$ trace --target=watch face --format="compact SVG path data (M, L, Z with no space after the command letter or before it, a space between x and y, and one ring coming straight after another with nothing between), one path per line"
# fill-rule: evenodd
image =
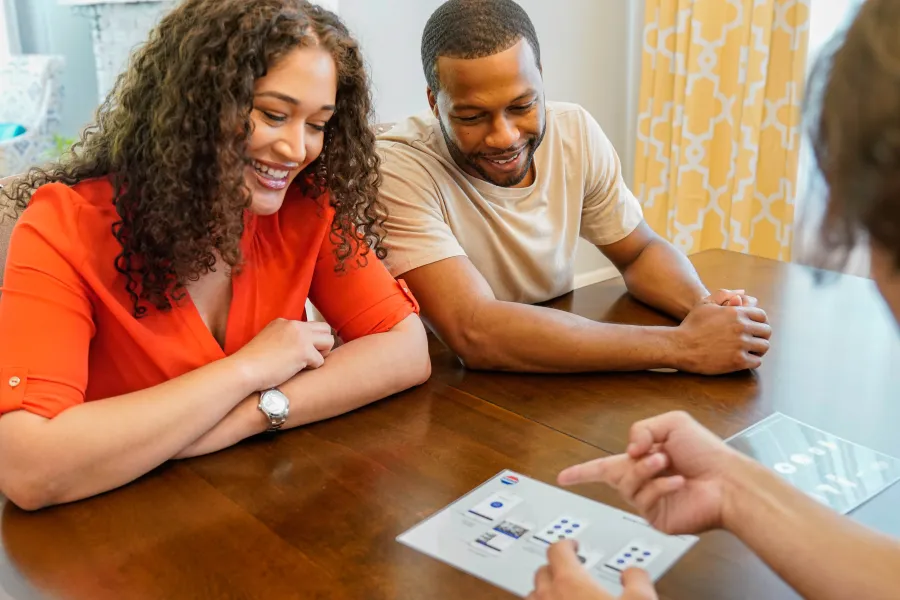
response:
M262 408L268 413L274 415L281 415L287 410L287 402L285 396L279 392L270 391L265 393L261 400Z

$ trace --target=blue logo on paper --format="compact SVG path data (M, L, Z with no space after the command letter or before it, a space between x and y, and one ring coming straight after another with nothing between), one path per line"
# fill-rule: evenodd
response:
M506 485L514 485L518 483L519 481L518 477L517 477L513 475L508 475L501 478L501 482Z
M501 508L503 505L503 503L498 501L495 501L491 503L491 507L496 508Z

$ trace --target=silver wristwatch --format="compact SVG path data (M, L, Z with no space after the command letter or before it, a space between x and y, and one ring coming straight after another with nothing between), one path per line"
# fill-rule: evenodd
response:
M272 388L261 393L258 405L259 410L269 419L270 425L268 431L276 431L282 427L288 418L290 402L286 395L276 388Z

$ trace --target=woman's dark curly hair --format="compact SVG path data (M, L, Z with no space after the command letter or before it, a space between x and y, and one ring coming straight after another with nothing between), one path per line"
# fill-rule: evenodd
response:
M336 15L305 0L186 0L163 18L144 45L133 54L128 67L98 110L95 123L85 129L72 151L59 162L33 169L2 191L21 213L36 187L55 181L71 185L90 178L109 177L115 190L113 201L120 219L112 229L122 248L115 266L126 278L136 318L146 313L145 301L164 311L184 295L184 286L211 271L219 258L230 267L239 267L242 258L239 246L244 227L244 213L252 199L244 178L255 81L283 56L299 47L320 45L334 57L338 76L335 114L326 127L324 152L294 181L307 196L318 198L327 190L335 215L330 234L336 246L337 270L343 270L345 260L359 254L364 264L370 251L382 259L384 210L375 197L380 181L374 135L370 128L371 100L367 76L359 46Z

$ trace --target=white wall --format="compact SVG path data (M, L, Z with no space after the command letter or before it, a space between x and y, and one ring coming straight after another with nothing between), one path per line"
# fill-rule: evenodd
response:
M602 126L618 151L622 160L626 181L631 182L634 148L640 61L640 41L643 16L643 0L518 0L534 22L540 40L547 95L549 99L577 102L589 110ZM375 90L376 110L380 121L393 121L427 108L419 48L424 23L443 0L339 0L340 14L360 40L370 65ZM577 284L616 274L603 255L583 241L576 260Z
M4 59L11 54L16 53L20 51L17 29L17 20L15 17L15 7L11 0L0 0L0 60Z
M57 54L64 56L66 63L63 74L64 97L60 135L73 137L91 120L98 103L96 78L89 19L75 13L71 7L58 5L56 0L12 0L16 2L21 48L24 53Z

